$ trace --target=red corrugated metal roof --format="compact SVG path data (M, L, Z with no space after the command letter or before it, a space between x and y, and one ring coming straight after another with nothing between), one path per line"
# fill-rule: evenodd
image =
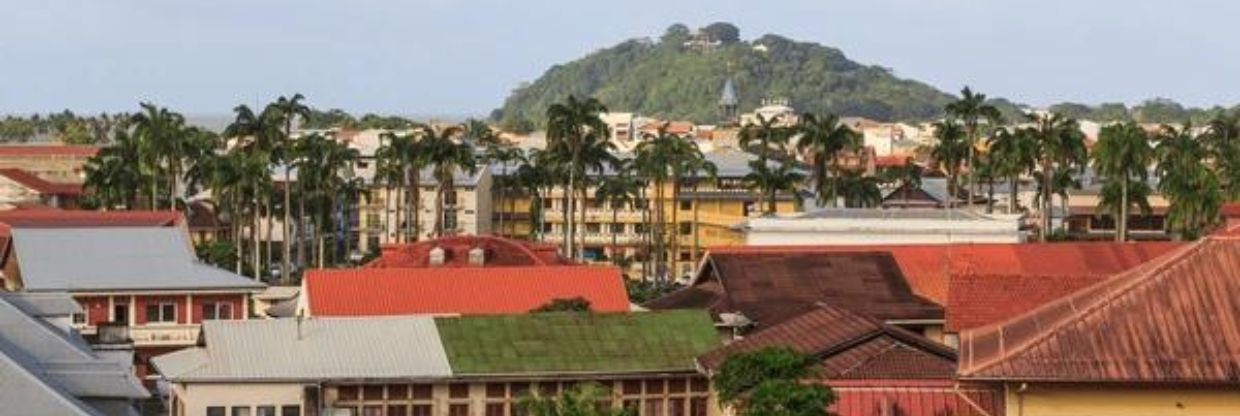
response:
M321 316L348 316L426 314L484 314L523 313L556 299L582 297L590 302L592 310L600 312L622 312L630 310L627 293L618 268L598 266L541 266L535 267L473 268L363 269L321 269L308 271L303 282L311 314Z
M1000 324L961 332L959 373L964 378L981 380L1172 383L1205 383L1240 384L1240 239L1233 237L1209 237L1126 273L1110 278Z
M13 168L0 168L0 176L4 176L17 183L41 194L78 195L82 194L82 186L78 184L60 183L56 183L50 182L38 177L31 173L21 169Z
M429 266L429 255L432 249L441 248L445 250L445 263L439 267L479 267L470 263L468 253L475 248L482 248L485 253L485 260L482 267L561 265L573 264L570 260L564 258L559 255L555 246L492 236L453 236L407 244L384 245L380 257L363 266L367 268L420 268Z
M1067 243L1023 244L884 245L864 246L744 246L711 248L711 253L762 252L778 253L815 252L884 252L892 255L915 293L943 305L948 303L949 275L1031 275L1108 276L1125 271L1179 247L1183 243L1167 242L1069 242Z
M5 211L0 211L0 222L13 227L97 227L120 226L169 226L178 224L183 217L178 211L105 211L45 209L20 209Z
M99 150L99 146L85 145L57 145L49 144L47 145L0 145L0 156L21 156L36 155L40 156L51 155L82 156L94 156Z

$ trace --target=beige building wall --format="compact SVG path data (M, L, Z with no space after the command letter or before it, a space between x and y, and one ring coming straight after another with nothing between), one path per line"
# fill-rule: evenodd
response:
M218 384L201 383L192 385L180 384L173 385L173 416L208 416L208 407L223 407L226 415L233 415L233 408L250 408L248 415L257 415L257 406L275 406L277 416L284 405L302 407L304 389L302 384ZM304 409L300 409L302 415L306 414Z
M407 196L401 196L401 190L389 192L381 187L371 188L371 202L362 204L358 210L359 251L365 253L379 249L373 245L376 240L380 244L398 243L398 232L401 222L397 215L399 205L404 203L404 198L413 198L413 193L408 191ZM456 228L447 232L464 235L484 235L492 233L493 216L492 176L487 168L479 166L479 178L476 184L454 184L455 199L451 203L450 209L456 213ZM436 186L432 184L424 184L419 188L417 226L418 240L433 238L436 222ZM408 215L411 220L413 215L400 208L401 215Z
M1181 388L1142 388L1129 385L1112 387L1086 384L1064 384L1058 385L1030 384L1022 392L1020 383L1011 383L1005 386L1006 396L1006 414L1012 416L1099 416L1103 415L1142 416L1211 416L1240 415L1240 388L1185 387Z

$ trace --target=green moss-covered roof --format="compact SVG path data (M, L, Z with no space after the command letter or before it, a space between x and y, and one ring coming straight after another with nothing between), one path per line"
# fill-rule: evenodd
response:
M540 313L516 315L472 316L436 318L437 328L454 374L579 373L632 372L639 371L680 371L693 370L695 357L719 346L720 342L709 316L705 311L680 310L636 313Z

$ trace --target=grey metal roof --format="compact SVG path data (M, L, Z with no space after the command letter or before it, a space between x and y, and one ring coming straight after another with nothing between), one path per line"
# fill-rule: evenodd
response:
M299 326L298 319L281 319L238 321L206 321L203 327L205 347L190 348L153 358L153 363L163 376L172 381L256 381L344 379L445 379L452 374L433 317L401 316L397 317L326 318L303 319Z
M0 404L5 405L4 414L103 414L79 399L102 399L107 402L118 400L122 402L149 397L146 390L133 374L128 363L119 363L96 355L80 337L52 325L41 319L28 314L20 307L8 301L8 296L0 298Z
M27 314L37 317L67 317L73 314L82 312L81 305L66 293L62 292L32 293L28 292L0 292L0 298L17 307Z
M471 175L461 169L454 169L453 174L453 183L457 186L476 186L481 179L484 173L488 173L488 171L492 169L489 165L479 164L476 168L475 174ZM427 167L422 169L419 175L419 181L422 186L431 186L438 185L438 181L433 177L433 168Z
M238 288L249 289L263 289L263 284L221 269L198 262L182 229L175 227L111 227L107 228L64 228L48 229L18 228L12 230L14 248L24 289L28 291L89 291L112 290L208 289Z

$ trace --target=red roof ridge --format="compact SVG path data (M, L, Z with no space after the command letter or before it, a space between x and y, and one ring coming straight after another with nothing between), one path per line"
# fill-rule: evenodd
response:
M972 335L986 330L995 330L999 333L1001 354L981 364L973 365L971 357L961 359L961 375L981 372L1008 358L1022 353L1047 340L1060 328L1075 317L1091 314L1111 304L1123 295L1157 279L1141 279L1137 277L1158 273L1175 265L1180 260L1199 253L1200 249L1207 241L1224 239L1231 240L1240 240L1235 237L1209 237L1189 244L1176 250L1156 258L1147 263L1120 274L1085 287L1059 299L1047 303L1007 320L963 331L960 340L972 342ZM1017 343L1014 347L1007 345L1007 339L1003 337L1003 326L1026 319L1050 309L1067 305L1073 313L1063 314L1048 322L1049 325L1040 328L1035 336ZM1113 289L1105 291L1112 296L1099 296L1089 300L1082 305L1077 305L1076 300L1081 294L1102 288L1107 285L1117 285Z

